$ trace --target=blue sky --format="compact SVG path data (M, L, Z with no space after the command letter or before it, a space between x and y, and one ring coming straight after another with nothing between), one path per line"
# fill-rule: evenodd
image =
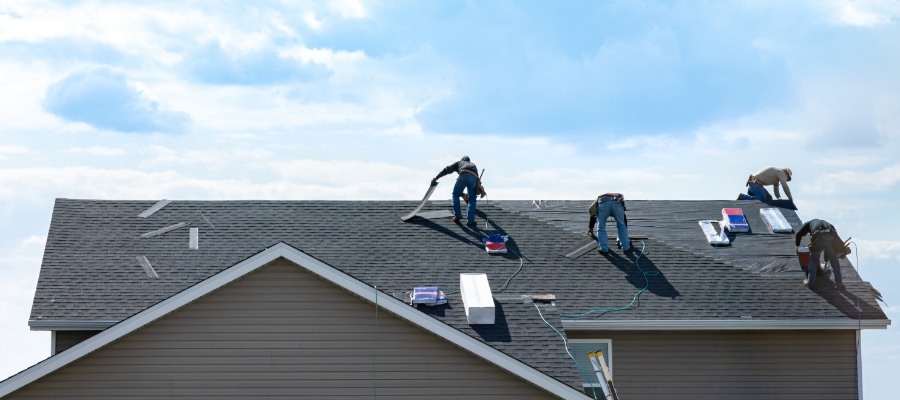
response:
M789 166L796 175L791 187L804 218L826 218L859 241L862 275L883 292L890 318L900 317L898 212L895 208L900 175L900 4L897 0L704 2L605 1L566 2L564 7L540 2L392 2L338 0L316 2L235 4L162 2L123 3L11 1L0 4L0 285L0 334L10 346L0 350L0 377L14 373L49 355L48 335L27 331L26 323L54 197L121 199L415 199L439 168L467 154L483 169L489 194L496 199L585 199L604 191L620 191L635 199L729 199L737 196L747 175L766 165ZM891 398L891 369L900 362L900 330L864 332L865 391L869 398Z

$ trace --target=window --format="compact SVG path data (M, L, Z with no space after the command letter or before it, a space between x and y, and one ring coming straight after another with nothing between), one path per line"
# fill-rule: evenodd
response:
M584 376L582 376L582 381L586 395L593 397L593 391L590 385L593 385L598 394L598 399L602 394L597 375L588 357L588 353L593 352L602 351L603 356L611 375L614 376L612 351L612 339L572 339L568 341L569 346L569 350L580 366L590 383L586 382Z

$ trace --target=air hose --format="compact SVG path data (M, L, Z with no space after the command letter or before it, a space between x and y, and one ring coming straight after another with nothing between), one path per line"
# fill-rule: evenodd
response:
M509 283L522 271L524 264L524 260L521 255L520 255L512 249L508 249L518 256L520 261L520 265L516 272L509 277L501 288L491 290L492 293L497 293L505 291L508 287ZM457 294L461 292L460 290L446 293L448 295Z
M645 286L634 295L632 300L627 306L609 309L599 308L576 314L559 314L560 317L565 318L577 318L596 313L610 313L625 310L633 306L638 300L640 295L649 288L649 277L659 275L659 271L644 271L639 264L639 259L643 256L645 248L645 243L641 240L642 246L640 254L635 260L635 264L642 274L645 280Z
M536 303L533 303L539 314L543 322L561 337L564 343L564 346L569 357L573 360L587 382L590 384L590 380L584 370L568 349L567 341L565 337L543 317L542 313L540 309ZM597 394L592 383L590 386L592 390L593 394L595 400L597 399Z

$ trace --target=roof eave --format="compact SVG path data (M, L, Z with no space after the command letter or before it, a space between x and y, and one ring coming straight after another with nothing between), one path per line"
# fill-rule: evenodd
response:
M32 331L65 331L104 330L116 324L121 321L115 320L29 320L28 325Z
M565 331L627 330L846 330L869 329L886 329L891 323L890 319L871 320L829 319L781 319L777 320L755 319L741 319L737 320L562 320Z

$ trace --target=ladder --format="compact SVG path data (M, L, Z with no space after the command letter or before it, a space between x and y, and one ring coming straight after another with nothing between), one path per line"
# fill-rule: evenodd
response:
M611 375L604 359L602 350L599 350L595 352L589 352L588 356L594 369L600 384L605 399L615 400L619 400L618 396L613 383Z

